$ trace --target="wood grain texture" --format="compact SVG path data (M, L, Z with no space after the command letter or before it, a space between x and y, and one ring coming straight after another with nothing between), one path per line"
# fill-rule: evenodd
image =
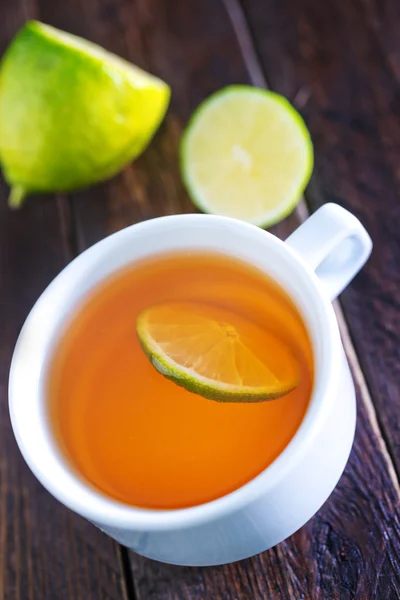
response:
M123 598L123 591L114 544L81 520L62 508L35 482L16 451L5 407L7 371L12 345L23 318L40 291L67 260L61 239L68 239L67 248L74 253L130 223L158 215L194 211L179 179L178 146L180 135L190 113L206 95L225 84L263 79L244 26L242 12L235 0L168 0L68 0L40 0L35 10L35 17L97 42L164 78L174 88L171 108L165 124L146 153L119 176L103 185L58 201L58 207L70 220L61 228L57 206L50 197L28 202L23 212L15 216L5 209L3 187L0 247L0 285L8 294L1 294L4 341L0 347L1 436L0 447L0 596L8 599ZM133 554L129 555L138 600L282 600L391 600L399 597L399 500L397 488L365 389L359 394L357 435L350 462L335 492L317 515L301 530L279 546L248 561L211 569L187 569L161 565ZM245 5L269 81L298 103L313 128L318 160L311 193L316 203L330 198L346 205L349 189L358 200L352 207L360 216L367 198L380 191L381 210L369 208L368 223L375 238L381 241L383 226L378 216L395 202L393 172L387 167L386 176L378 175L388 150L369 109L378 93L364 77L364 66L357 61L368 58L373 62L381 60L368 36L362 53L352 55L352 29L359 30L355 16L373 6L372 0L354 0L344 19L344 3L319 3L315 0L246 0ZM358 320L355 301L367 321L376 325L371 315L382 315L383 300L374 295L373 310L368 296L364 300L359 290L375 294L378 288L393 302L397 275L387 289L378 266L372 264L344 297L346 311L364 365L368 366L366 354L375 352L376 340L364 332L357 343L354 324ZM379 260L395 265L397 243L391 239L396 221L391 211L392 222L385 224L389 242ZM296 214L273 231L284 237L299 223ZM385 353L394 348L390 334L383 330L378 342ZM379 150L372 157L367 153L371 135ZM395 125L389 121L384 130L393 143ZM12 11L6 21L16 28L18 19ZM377 37L376 23L364 35ZM369 158L366 171L359 157ZM378 115L386 121L382 103ZM29 269L23 257L30 256ZM357 371L360 386L365 385Z
M26 466L18 450L11 428L8 411L8 372L13 348L23 322L33 304L46 286L68 261L69 255L62 217L62 201L51 197L33 199L19 212L11 212L6 205L8 187L0 181L0 329L1 333L0 354L0 600L120 600L125 597L124 586L117 545L84 520L64 508L45 491ZM2 52L11 37L26 18L37 15L36 7L16 2L1 6L0 47Z
M216 0L192 0L188 3L171 0L168 4L160 0L126 0L87 2L82 9L76 0L57 6L46 0L44 18L59 27L86 36L162 77L172 85L173 101L165 124L146 153L122 174L104 185L71 197L77 231L78 250L82 249L111 232L131 223L157 215L194 210L180 182L178 170L178 145L180 134L191 111L210 92L226 84L249 81L249 75L262 77L254 65L254 55L243 57L241 52L249 43L249 38L241 34L242 14L239 5L231 1L226 5ZM207 598L232 600L251 599L383 600L399 597L399 521L398 492L370 406L359 394L359 417L355 447L345 474L333 495L314 519L299 532L277 547L253 559L232 565L210 569L183 569L158 564L131 554L131 562L138 600L178 600ZM280 65L275 54L275 63L270 75L284 71L285 92L303 106L309 100L308 92L284 53ZM291 41L292 28L286 31L277 6L273 5L277 21L271 15L271 5L260 2L262 18L266 12L275 29L275 39L280 36ZM299 223L295 215L273 231L284 237ZM332 86L338 85L338 73L334 68L331 74ZM235 18L236 36L225 6Z
M119 599L123 597L123 579L115 544L92 526L63 507L44 490L27 468L17 448L11 429L8 412L8 372L13 348L20 328L29 310L44 288L66 263L57 204L52 197L29 203L20 213L10 212L6 205L7 186L0 184L0 329L1 333L0 356L0 598L5 600L82 599Z
M315 172L307 199L313 208L326 201L333 200L353 211L367 227L374 241L374 251L367 265L342 297L342 303L359 356L396 469L400 474L400 371L399 367L400 297L400 237L397 230L400 213L400 39L398 32L400 13L399 3L392 0L354 0L350 2L299 0L244 0L244 6L271 86L289 97L299 106L311 131L316 151Z

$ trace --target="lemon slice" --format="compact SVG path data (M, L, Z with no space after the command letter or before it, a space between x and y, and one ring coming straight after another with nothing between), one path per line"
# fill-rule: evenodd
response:
M274 334L229 311L204 304L188 302L189 303L173 303L155 306L141 312L137 321L137 333L143 349L153 365L160 373L178 385L192 392L207 398L221 401L256 402L278 398L292 391L299 384L299 366L289 347Z
M183 179L195 204L204 212L235 217L263 227L269 226L280 221L292 211L298 202L310 178L313 166L313 147L307 127L299 114L287 100L276 93L248 86L229 86L211 96L201 104L192 117L183 137L181 147L181 167Z

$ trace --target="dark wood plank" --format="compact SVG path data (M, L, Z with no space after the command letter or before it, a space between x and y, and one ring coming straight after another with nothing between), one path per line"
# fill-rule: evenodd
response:
M6 600L92 600L124 598L124 586L117 545L84 520L71 513L49 495L29 471L20 454L12 433L8 411L8 372L13 348L22 324L30 309L44 288L68 261L69 255L61 214L62 201L51 197L33 199L19 212L11 212L6 205L8 190L2 181L0 187L0 319L1 342L0 347L0 598ZM1 5L0 46L2 52L11 37L26 18L37 14L34 6L28 7L23 1Z
M29 310L43 289L65 264L66 260L63 244L57 203L54 198L38 199L30 203L19 213L11 213L6 205L7 188L2 184L0 190L0 328L2 335L0 352L0 597L8 600L79 599L120 599L123 595L123 581L116 545L86 521L74 515L55 500L42 488L26 466L17 448L9 421L7 395L8 372L12 351L20 328Z
M386 439L398 473L400 473L400 381L398 333L400 329L400 238L397 225L400 215L399 169L400 153L400 40L398 33L400 14L399 4L393 0L356 0L349 2L298 0L246 0L244 5L257 41L257 47L272 87L297 102L311 130L316 152L315 173L308 197L312 208L327 200L336 201L357 214L371 233L375 247L368 265L343 295L342 302Z
M156 215L193 210L179 179L177 163L177 146L180 133L190 113L201 99L215 89L229 83L249 81L246 65L225 8L220 0L193 0L189 3L172 0L166 3L161 0L117 0L110 2L103 0L83 5L74 0L56 8L46 0L46 19L58 26L88 37L166 79L173 87L173 102L165 125L145 155L121 175L103 186L72 196L77 225L79 249L83 249L105 235L130 223ZM181 569L157 564L132 554L131 560L138 600L211 598L236 599L323 599L336 600L397 598L398 594L398 488L365 390L359 397L359 417L356 441L351 460L337 489L324 507L310 523L286 542L254 559L233 565L211 569ZM288 79L286 92L304 103L308 92L298 80L294 84ZM285 236L299 220L294 216L275 230ZM230 2L229 6L240 18L236 24L240 29L241 12L237 4ZM275 34L290 38L290 31L280 31L279 24L274 21ZM280 10L272 6L278 16Z

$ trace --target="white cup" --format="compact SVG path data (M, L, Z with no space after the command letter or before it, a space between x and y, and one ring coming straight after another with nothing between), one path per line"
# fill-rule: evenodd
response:
M132 226L110 236L87 250L66 267L42 294L29 315L19 337L12 360L9 388L10 412L15 435L24 458L41 483L61 502L89 520L118 541L145 556L165 562L183 565L215 565L239 560L268 549L293 533L312 517L332 492L347 462L355 431L355 392L331 303L365 263L371 251L372 243L366 231L354 216L337 205L327 204L316 212L284 242L256 227L226 217L199 215L184 215L163 217ZM213 250L238 257L273 277L289 294L301 312L312 341L315 370L315 379L310 404L301 426L287 447L271 465L251 481L235 491L214 501L187 509L171 510L152 510L128 506L104 495L75 474L55 443L47 413L45 386L49 361L61 330L79 302L98 282L125 265L149 255L186 249Z

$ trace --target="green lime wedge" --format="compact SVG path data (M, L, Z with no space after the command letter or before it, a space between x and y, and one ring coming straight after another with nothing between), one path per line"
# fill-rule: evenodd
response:
M248 86L235 85L218 91L203 102L194 113L184 134L181 145L181 168L183 179L194 203L204 212L235 217L263 227L278 223L291 212L299 201L312 173L313 163L313 147L308 130L301 116L285 98L273 92Z
M209 399L228 402L257 402L279 398L294 389L299 384L299 366L289 347L273 333L261 328L238 315L224 309L194 302L164 304L148 308L141 312L137 321L137 334L143 350L157 371L170 380L189 391Z
M171 93L168 85L118 57L87 41L36 21L29 21L17 34L5 53L0 66L0 159L6 180L12 188L10 204L17 207L25 195L34 192L68 191L84 187L111 177L142 152L148 144L165 114Z

